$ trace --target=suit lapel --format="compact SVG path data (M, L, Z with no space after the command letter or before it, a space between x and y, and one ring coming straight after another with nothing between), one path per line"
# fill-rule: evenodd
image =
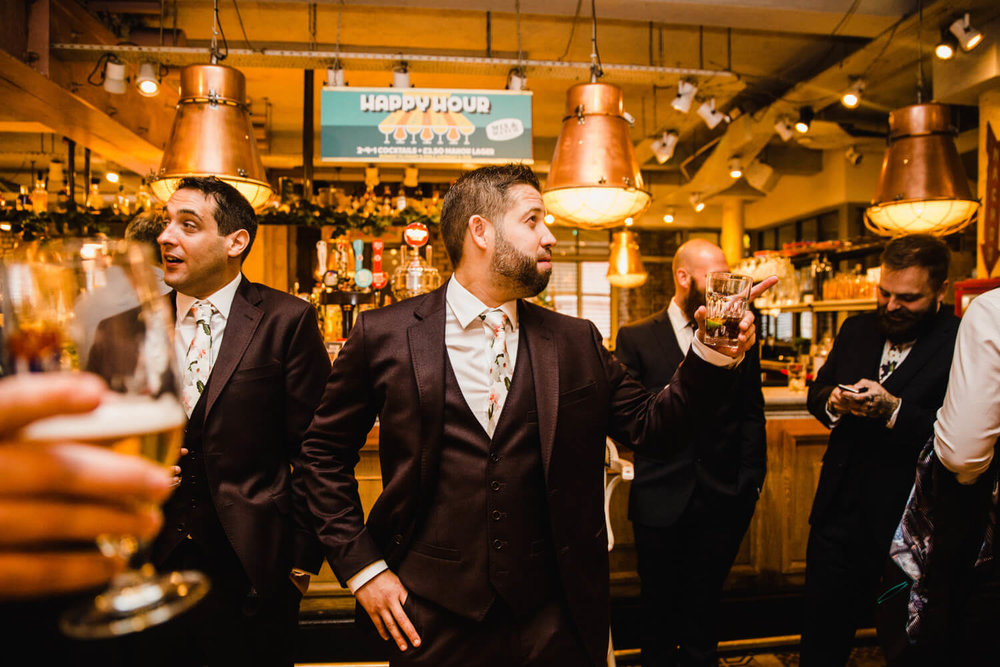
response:
M681 349L668 314L667 309L663 309L654 319L654 332L656 340L663 352L664 358L669 361L674 368L676 368L687 352Z
M544 324L534 311L535 307L519 301L519 320L520 334L527 343L530 351L531 369L534 381L543 467L547 480L554 441L557 417L559 390L559 355L552 333Z
M420 484L423 491L428 491L439 455L443 432L444 390L445 382L445 356L447 352L445 341L445 300L446 284L430 294L418 304L413 313L415 321L407 328L407 337L417 389L419 407L418 420L421 425L421 436L418 441L421 448L420 457Z
M205 409L206 419L221 391L225 387L248 347L256 331L263 316L263 311L256 305L261 301L257 289L243 276L235 294L224 333L219 355L212 369Z
M939 318L935 326L917 339L909 353L903 361L885 381L884 386L888 392L898 396L907 383L932 359L936 356L937 351L941 344L942 329Z

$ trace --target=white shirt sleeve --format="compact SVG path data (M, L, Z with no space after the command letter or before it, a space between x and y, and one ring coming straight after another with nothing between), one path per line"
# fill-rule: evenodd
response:
M936 454L945 467L955 473L960 483L971 484L989 467L1000 431L1000 400L995 389L1000 378L1000 290L993 290L974 299L963 317L958 334L945 398L934 425Z
M365 567L347 581L351 593L354 594L362 587L382 572L388 569L387 563L383 560L378 560Z
M697 356L713 365L726 368L734 368L742 362L745 356L743 353L737 358L730 357L710 347L698 338L697 334L695 334L692 341L692 349Z

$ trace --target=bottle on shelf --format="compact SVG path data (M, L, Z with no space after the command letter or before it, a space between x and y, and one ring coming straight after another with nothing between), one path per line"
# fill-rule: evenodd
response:
M28 211L32 209L32 204L28 186L26 185L21 185L19 189L19 194L15 203L15 209L18 211Z
M46 187L44 171L38 171L37 176L33 190L31 194L32 209L35 214L40 214L48 212L49 194Z
M100 195L99 188L100 180L97 178L92 178L91 181L89 193L86 202L86 207L92 211L96 212L101 210L104 205L102 196Z
M142 178L136 194L136 211L148 211L151 207L151 195L145 178Z

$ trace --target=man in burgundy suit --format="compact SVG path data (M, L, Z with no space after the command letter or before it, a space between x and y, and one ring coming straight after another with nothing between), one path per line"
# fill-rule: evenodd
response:
M549 278L554 238L543 222L545 212L537 179L526 166L488 166L463 175L448 191L442 209L442 235L456 272L439 290L361 315L336 361L322 401L303 446L305 485L317 531L336 576L351 589L384 639L394 638L390 665L468 666L555 665L604 665L608 648L609 578L603 499L604 435L633 446L663 442L666 429L690 429L689 410L711 410L739 381L733 367L754 342L753 317L744 318L739 344L719 367L705 360L705 345L699 340L668 386L655 396L646 392L605 348L592 322L558 314L520 300L543 290ZM377 416L380 423L380 451L383 491L365 523L354 474L358 453Z
M296 568L318 571L323 555L292 489L302 439L321 396L330 366L313 308L303 300L247 280L240 270L256 234L256 215L239 191L216 178L185 178L166 205L165 227L158 239L177 316L176 351L183 370L182 395L188 415L179 485L163 507L164 525L153 546L153 561L163 571L193 569L208 573L212 586L207 598L190 611L125 643L126 664L131 651L138 654L132 665L293 665L299 606L309 576ZM94 371L115 360L104 360L99 341L92 356Z

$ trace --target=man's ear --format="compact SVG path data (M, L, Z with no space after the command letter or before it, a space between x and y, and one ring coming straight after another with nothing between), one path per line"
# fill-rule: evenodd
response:
M942 284L938 292L937 296L937 300L940 305L943 301L947 293L949 285L949 281L945 280Z
M682 268L676 269L677 283L686 289L691 289L691 275L686 269Z
M227 236L228 244L227 251L228 257L240 257L248 246L250 241L249 232L245 229L240 229L235 232Z
M468 227L470 236L474 244L480 249L485 250L489 247L493 233L492 228L492 223L485 218L479 215L474 215L469 218Z

